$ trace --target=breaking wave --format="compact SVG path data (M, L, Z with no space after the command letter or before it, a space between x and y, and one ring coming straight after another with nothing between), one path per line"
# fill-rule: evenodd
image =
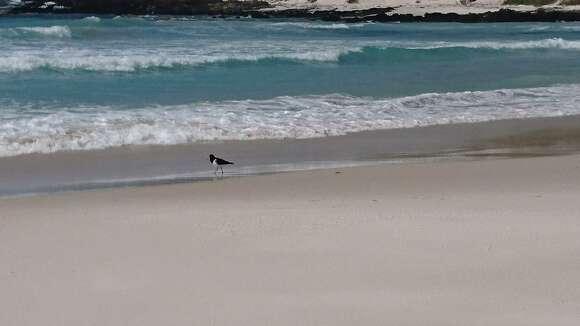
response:
M133 72L141 70L160 68L170 68L186 66L198 66L208 64L240 62L256 62L266 60L335 62L344 54L362 51L358 48L339 48L337 49L324 49L301 52L261 53L252 54L248 53L234 54L221 53L213 54L190 54L151 52L129 54L123 53L92 54L85 51L73 52L64 56L62 51L57 55L51 55L44 53L8 55L0 59L0 72L15 72L30 71L40 69L65 70L101 71L110 72Z
M33 37L56 38L72 38L72 33L71 28L67 26L55 25L57 26L41 27L19 27L0 30L0 36L24 37L28 36Z
M239 140L324 137L368 130L414 127L432 125L486 121L504 119L557 116L580 114L580 84L551 87L470 92L433 93L397 98L376 98L358 97L336 94L294 97L286 96L263 100L200 102L188 105L143 107L139 108L99 107L46 108L43 114L22 114L33 109L11 103L4 104L0 121L0 156L11 156L29 153L48 153L60 151L101 149L126 145L151 144L167 145L220 140Z
M345 30L355 28L363 27L373 23L323 23L301 22L280 22L276 23L268 24L267 27L294 27L306 29L336 30Z
M94 16L89 16L82 19L82 20L86 22L93 23L97 23L101 22L101 18Z
M516 50L533 49L553 49L576 50L580 50L580 41L566 40L559 38L552 38L548 39L523 41L500 41L502 42L494 41L466 42L441 42L430 45L422 46L417 46L416 48L428 49L435 48L464 47L462 48L478 48L499 50L506 49Z
M40 51L6 51L0 59L0 72L11 73L41 69L58 70L72 70L114 72L132 72L151 69L215 64L268 61L339 62L343 59L362 62L371 54L376 58L388 60L395 55L401 55L401 51L409 51L402 54L408 57L417 51L450 51L484 49L501 51L545 49L580 50L580 41L571 41L558 38L531 41L467 42L378 42L354 44L334 43L310 44L255 44L208 48L203 50L187 48L150 48L117 50L113 49L101 50L93 50L70 48L59 48ZM63 26L54 26L46 28L19 28L20 30L32 33L42 33L56 37L71 37L70 28Z

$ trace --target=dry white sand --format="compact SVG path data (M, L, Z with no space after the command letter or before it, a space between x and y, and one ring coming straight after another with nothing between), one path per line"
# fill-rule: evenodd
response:
M455 13L459 14L482 13L492 11L496 11L503 8L508 9L524 11L532 11L538 8L530 5L504 5L504 0L479 0L473 1L463 0L354 0L350 3L346 0L267 0L276 10L292 9L333 10L340 10L344 11L353 10L361 10L375 8L393 8L392 13L403 14L410 14L418 16L422 16L426 13ZM579 10L580 6L564 6L561 0L557 0L550 4L543 6L545 8Z
M0 326L165 325L501 325L580 325L580 155L541 158L409 164L330 170L220 180L191 184L119 189L0 200Z

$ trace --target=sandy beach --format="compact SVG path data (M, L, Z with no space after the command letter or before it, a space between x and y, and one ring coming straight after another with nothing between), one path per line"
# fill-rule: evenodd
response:
M0 325L384 325L577 325L580 318L580 219L580 155L457 162L438 162L320 170L172 185L57 194L0 200Z

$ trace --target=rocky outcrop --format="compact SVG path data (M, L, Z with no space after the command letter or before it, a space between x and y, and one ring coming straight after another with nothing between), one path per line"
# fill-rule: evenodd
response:
M11 13L75 13L98 14L114 14L121 15L125 14L144 15L186 15L207 14L211 15L216 14L236 14L253 11L269 7L268 3L260 0L240 1L231 1L223 2L220 0L58 0L46 1L35 0L24 3L12 9Z
M40 0L31 0L11 9L11 13L63 13L133 15L206 15L223 17L228 16L251 16L257 18L299 18L349 22L373 21L378 22L464 22L468 23L483 22L530 22L580 21L580 11L564 9L560 7L542 7L531 10L519 10L515 8L506 8L494 10L472 12L463 10L455 12L447 10L446 12L427 12L420 14L402 13L400 7L391 7L356 9L338 9L296 8L274 7L271 2L260 0L231 1L211 0L52 0L48 1Z
M423 16L418 15L393 13L394 8L382 8L375 9L352 11L320 11L298 10L260 11L251 13L252 16L258 18L311 18L332 21L353 22L351 23L372 21L373 22L460 22L467 23L490 22L547 22L570 21L580 21L580 11L566 11L546 10L540 9L533 11L518 11L510 9L501 9L497 11L493 11L481 13L468 13L464 14L454 13L427 13Z

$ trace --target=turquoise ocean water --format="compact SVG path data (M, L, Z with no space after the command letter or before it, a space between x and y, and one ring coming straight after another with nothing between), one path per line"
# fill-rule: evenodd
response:
M233 139L294 138L324 137L357 131L512 118L555 116L580 113L580 23L439 24L383 24L371 23L349 24L312 21L146 17L119 17L33 16L0 18L0 156L75 150L87 150L137 144L178 144Z

